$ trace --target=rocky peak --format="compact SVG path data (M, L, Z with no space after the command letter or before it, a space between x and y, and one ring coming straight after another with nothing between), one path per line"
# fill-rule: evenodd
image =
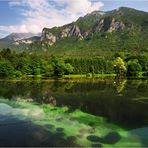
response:
M11 34L0 40L10 41L13 42L24 39L30 38L34 36L41 36L39 34L31 33L11 33Z
M104 19L101 19L94 28L94 31L92 32L99 32L103 30L104 23Z
M65 27L62 31L60 35L61 39L62 38L74 36L78 37L79 38L83 38L83 35L82 37L81 32L78 26L74 25L69 25Z
M64 38L74 36L79 38L77 39L81 39L79 40L83 39L83 35L82 37L81 32L78 26L74 24L71 24L61 27L61 31L60 32L56 34L51 32L51 29L44 28L42 32L41 38L41 42L44 43L48 43L51 47L55 42L56 44L56 41L61 39Z
M115 20L115 18L113 18L111 22L110 26L108 30L108 32L119 31L124 29L125 27L125 25L121 22Z
M83 17L91 17L91 16L96 16L96 17L99 17L105 14L105 12L102 11L93 11L93 12L87 14L86 16ZM84 18L82 17L82 18Z
M49 33L48 29L44 28L42 32L41 38L41 42L44 43L48 43L50 46L54 44L55 43L57 39L55 35L53 35L50 31Z
M100 20L94 28L94 32L98 32L105 31L110 32L123 30L125 27L124 23L118 21L117 22L115 18L109 19L111 18L104 18Z

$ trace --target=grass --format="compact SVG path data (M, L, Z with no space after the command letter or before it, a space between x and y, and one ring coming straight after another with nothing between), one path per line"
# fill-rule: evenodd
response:
M69 75L65 75L61 78L68 79L75 79L79 78L77 79L86 78L95 78L108 77L114 77L118 75L114 74L92 74L94 75L90 74L71 74Z

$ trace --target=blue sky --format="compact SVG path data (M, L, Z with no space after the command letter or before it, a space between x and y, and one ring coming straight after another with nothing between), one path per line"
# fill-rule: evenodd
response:
M105 4L104 5L101 9L105 11L110 10L121 7L122 6L134 8L140 10L142 10L148 12L148 0L103 0L101 1Z
M148 1L146 0L1 0L0 3L0 38L1 38L13 32L31 32L36 33L41 32L43 27L50 27L63 25L70 22L74 21L79 18L79 17L91 12L91 11L98 10L106 11L118 8L122 6L124 6L134 8L140 10L147 11L148 13Z

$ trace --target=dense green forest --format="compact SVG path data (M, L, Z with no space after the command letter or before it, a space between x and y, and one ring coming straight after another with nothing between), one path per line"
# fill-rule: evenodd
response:
M44 78L55 77L62 77L63 75L76 74L74 75L79 74L79 75L84 74L89 77L90 76L92 76L96 74L111 74L115 73L119 76L137 76L142 75L147 76L148 74L148 56L145 54L137 54L137 55L121 53L115 53L110 59L102 56L86 57L79 57L75 56L71 57L64 57L64 58L59 56L57 57L52 55L48 55L44 54L45 55L35 54L29 54L24 52L20 53L13 52L9 49L3 49L0 53L0 76L3 77L24 77L22 78L31 77L40 77Z

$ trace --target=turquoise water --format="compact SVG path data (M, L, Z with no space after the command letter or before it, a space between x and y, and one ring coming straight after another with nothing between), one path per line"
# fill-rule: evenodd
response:
M61 82L57 81L0 81L0 146L78 146L101 147L142 147L148 147L148 80L118 80L103 79L104 80L68 81Z

